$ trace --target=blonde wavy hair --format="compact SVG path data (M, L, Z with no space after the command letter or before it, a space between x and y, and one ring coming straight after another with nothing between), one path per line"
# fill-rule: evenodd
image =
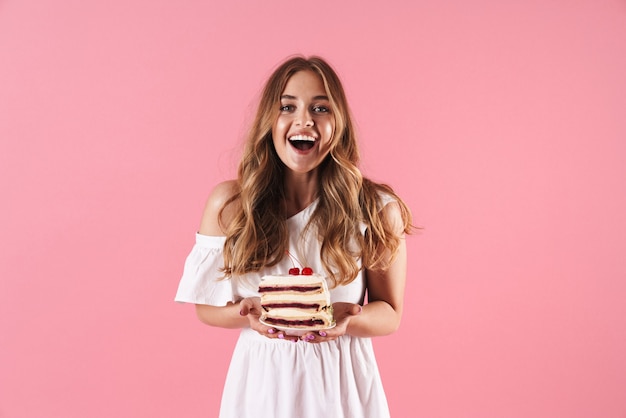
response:
M283 204L284 198L283 179L284 165L275 151L272 136L272 127L280 112L280 98L290 77L298 71L313 71L321 77L329 100L332 114L335 119L335 130L328 155L319 168L319 190L318 203L306 228L315 227L321 243L321 261L333 285L344 285L354 280L361 268L385 270L394 258L402 238L380 213L382 208L381 193L389 194L397 201L402 215L403 231L409 234L412 228L410 210L390 187L364 178L358 168L359 156L355 131L343 87L336 73L326 61L316 56L307 58L296 56L282 63L270 76L262 92L259 105L245 144L238 170L238 192L223 204L219 217L226 232L224 251L224 272L227 277L258 271L263 268L276 265L285 257L288 247L288 232ZM237 202L235 216L226 224L223 220L225 207ZM365 235L360 232L361 222L367 227Z

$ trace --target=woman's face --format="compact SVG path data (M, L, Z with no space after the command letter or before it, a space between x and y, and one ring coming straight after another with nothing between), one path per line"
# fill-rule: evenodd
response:
M335 118L331 111L330 104L321 77L312 71L304 70L296 73L289 79L281 96L280 103L280 112L273 126L272 133L274 146L280 159L288 169L296 173L309 173L316 169L328 154L335 127Z

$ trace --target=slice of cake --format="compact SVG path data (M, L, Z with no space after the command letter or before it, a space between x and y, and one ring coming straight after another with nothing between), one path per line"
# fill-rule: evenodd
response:
M314 274L306 275L299 275L289 274L287 275L274 275L264 276L259 286L259 292L261 296L261 304L264 310L260 319L267 324L279 327L317 329L327 328L334 324L333 313L330 296L326 282L322 276Z

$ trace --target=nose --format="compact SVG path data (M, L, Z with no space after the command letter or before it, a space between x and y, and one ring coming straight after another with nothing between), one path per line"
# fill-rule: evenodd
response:
M312 117L310 113L307 109L301 109L296 116L296 125L302 125L306 127L310 127L314 125L314 122Z

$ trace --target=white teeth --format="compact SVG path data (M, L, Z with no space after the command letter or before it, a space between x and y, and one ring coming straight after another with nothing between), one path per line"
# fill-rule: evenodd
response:
M310 136L302 135L295 135L289 138L290 141L297 141L295 140L304 141L309 141L314 142L315 140L315 138Z

